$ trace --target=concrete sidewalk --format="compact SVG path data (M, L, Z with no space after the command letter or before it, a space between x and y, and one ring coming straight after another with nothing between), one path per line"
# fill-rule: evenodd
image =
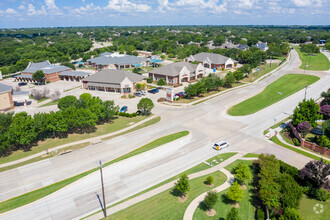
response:
M154 115L137 123L133 125L117 131L103 135L91 138L73 142L55 147L50 149L45 150L47 151L42 151L40 152L27 157L25 157L21 159L6 163L0 165L0 168L13 165L41 156L50 152L54 151L71 146L88 142L93 143L97 143L101 142L101 139L115 135L116 135L129 130L138 126L154 118L158 117L158 115Z
M133 205L152 197L173 187L175 183L178 180L174 180L172 181L138 196L123 202L113 207L107 209L107 214L110 215L127 208ZM225 173L226 175L231 172L229 172L223 168L237 160L243 158L241 157L245 155L245 153L240 153L240 152L235 155L231 157L217 165L205 170L195 173L188 175L189 179L194 179L199 177L204 176L219 170ZM91 220L97 220L103 218L103 212L100 212L86 218L84 219ZM98 209L86 214L87 216L101 210ZM76 219L82 218L84 217L82 216ZM255 158L247 158L250 159L250 160ZM228 176L227 176L227 180L229 179Z

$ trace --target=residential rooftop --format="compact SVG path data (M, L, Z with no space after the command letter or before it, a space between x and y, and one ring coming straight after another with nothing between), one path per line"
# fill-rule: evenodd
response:
M32 73L32 74L39 70L43 71L44 74L50 74L60 72L67 70L71 70L72 69L66 66L60 65L55 65L51 64L47 59L47 61L36 63L30 62L26 69L21 72L24 73Z

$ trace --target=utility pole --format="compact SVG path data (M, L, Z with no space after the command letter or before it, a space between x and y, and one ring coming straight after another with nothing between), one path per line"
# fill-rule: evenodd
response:
M100 159L99 162L100 169L101 179L102 190L103 198L103 211L105 219L107 217L106 208L105 196L104 189L103 177L102 168L102 163Z
M307 92L307 90L308 86L306 84L305 89L305 93L304 100L306 100Z

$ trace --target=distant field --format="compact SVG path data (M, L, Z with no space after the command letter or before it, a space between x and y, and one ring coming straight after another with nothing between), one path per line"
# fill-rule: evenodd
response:
M330 66L330 63L328 59L323 53L313 54L310 56L309 57L307 53L303 53L298 49L300 48L296 48L296 50L298 53L302 64L300 67L300 69L313 70L317 71L318 70L320 71L329 70Z
M309 75L297 74L289 74L283 76L274 82L269 85L260 93L255 96L240 103L234 106L228 110L228 114L235 116L242 116L252 114L277 102L295 93L304 88L304 86L309 85L319 80L319 77Z

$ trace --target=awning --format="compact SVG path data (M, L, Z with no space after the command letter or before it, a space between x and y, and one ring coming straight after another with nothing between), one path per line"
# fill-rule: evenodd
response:
M23 78L32 79L32 73L31 75L29 74L21 74L14 77L17 78Z
M100 87L113 88L121 88L119 84L112 84L102 83L92 82L88 82L87 85L88 86Z

